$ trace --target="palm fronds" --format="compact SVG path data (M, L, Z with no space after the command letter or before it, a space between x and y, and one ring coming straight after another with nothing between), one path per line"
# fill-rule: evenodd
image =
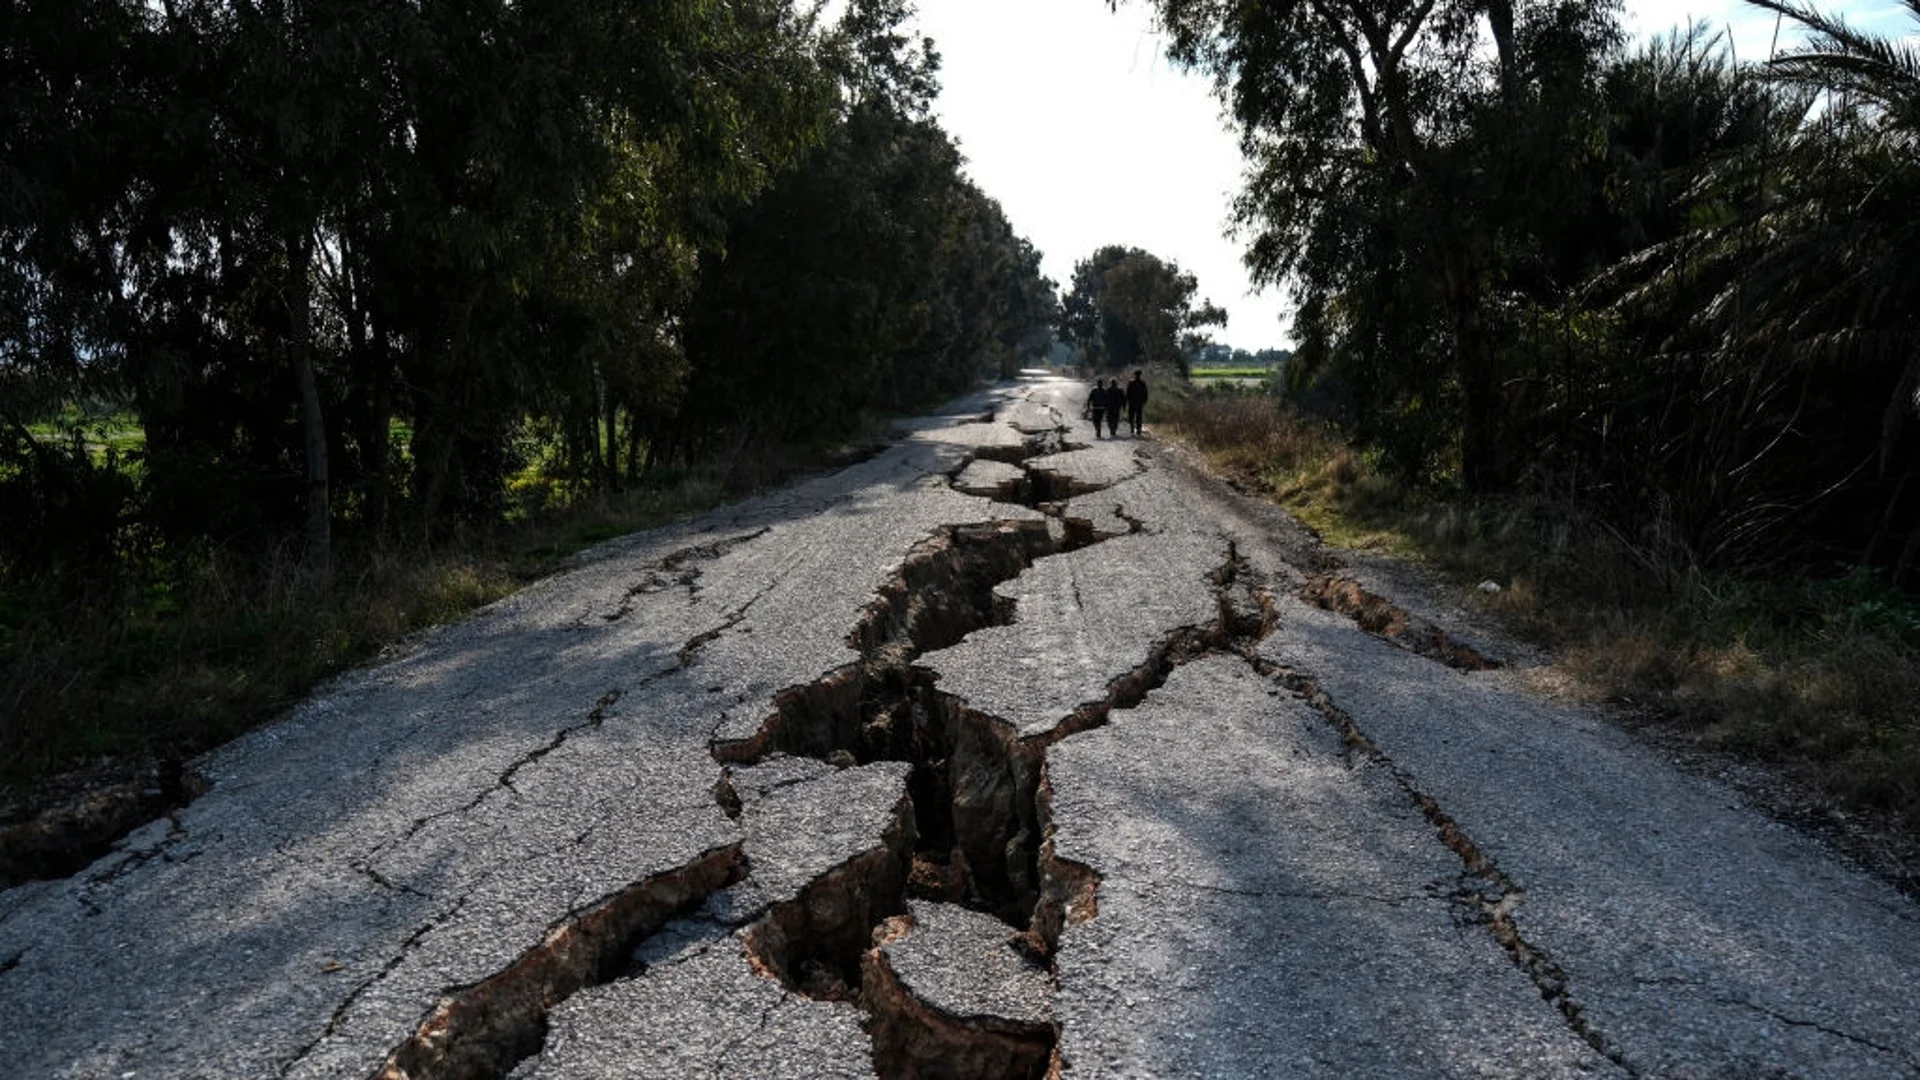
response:
M1870 35L1857 30L1838 15L1824 15L1811 5L1790 0L1747 0L1751 4L1795 21L1812 33L1807 47L1775 56L1768 64L1770 76L1776 80L1849 95L1876 105L1907 126L1920 125L1920 48L1902 41ZM1920 0L1903 0L1904 6L1920 21Z

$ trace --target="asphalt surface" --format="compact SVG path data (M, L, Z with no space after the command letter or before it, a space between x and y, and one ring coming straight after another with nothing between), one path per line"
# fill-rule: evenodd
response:
M1224 491L1155 439L1098 439L1077 416L1085 384L1044 380L994 388L901 428L890 449L844 471L594 550L570 570L325 687L286 717L197 762L211 790L76 876L0 892L0 1075L12 1077L778 1077L1032 1075L1034 1038L1067 1076L1920 1077L1920 910L1714 782L1680 773L1599 716L1530 698L1500 672L1459 672L1296 598L1329 557L1287 516ZM1422 596L1387 596L1463 642L1476 636Z

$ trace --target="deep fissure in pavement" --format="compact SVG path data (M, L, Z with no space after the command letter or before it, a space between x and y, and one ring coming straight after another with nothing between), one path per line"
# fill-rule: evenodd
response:
M915 658L1013 618L1013 604L994 591L1042 559L1103 538L1047 519L947 526L915 548L858 619L849 639L864 659L776 696L770 717L754 737L711 747L721 762L750 762L778 753L818 757L842 766L888 759L911 763L908 788L877 845L812 880L791 900L773 905L745 934L749 959L762 974L809 998L858 1001L869 1010L874 1064L883 1077L1039 1077L1054 1065L1054 1026L996 1017L953 1016L913 994L876 949L875 929L897 924L909 897L964 905L1007 923L1007 943L1050 979L1050 959L1064 925L1092 918L1097 909L1098 874L1052 852L1044 755L1053 742L1104 723L1111 709L1133 707L1184 660L1219 647L1228 635L1271 629L1271 603L1253 603L1234 559L1214 577L1222 614L1214 623L1171 633L1131 670L1111 680L1100 700L1082 705L1047 732L1022 739L1012 725L939 691ZM672 919L750 872L736 844L634 887L561 924L501 973L449 995L377 1074L381 1079L501 1076L543 1044L548 1009L582 988L633 974L632 950ZM728 812L731 785L722 775L715 797ZM1029 440L1028 455L1058 448L1049 439Z
M746 934L747 954L757 970L801 994L819 1000L856 1000L862 983L861 956L871 944L872 927L903 910L906 880L916 835L912 798L902 797L879 845L811 880L794 899L774 905Z
M1471 646L1457 640L1435 624L1366 589L1350 576L1338 573L1321 573L1310 579L1299 594L1303 600L1319 608L1348 616L1364 631L1416 654L1464 671L1481 671L1502 667L1500 661L1487 657Z
M915 995L887 964L874 935L898 931L908 898L956 904L995 916L1008 925L1007 945L1047 969L1063 928L1097 913L1098 875L1090 868L1056 856L1049 839L1051 795L1045 775L1046 751L1056 742L1105 723L1112 710L1135 707L1181 663L1222 647L1230 637L1260 638L1274 626L1272 597L1256 587L1236 551L1212 577L1219 617L1166 635L1133 668L1110 680L1099 699L1082 705L1044 732L1022 737L1013 725L940 690L915 659L1013 617L1012 605L993 591L1045 557L1073 550L1074 539L1049 531L1046 522L1018 521L947 527L917 547L862 615L849 638L865 659L777 696L773 713L753 738L714 745L716 759L752 763L781 752L849 764L884 760L908 761L912 838L896 826L881 846L811 883L799 899L777 906L748 936L755 966L802 995L860 1001L870 1011L875 1067L885 1078L1042 1076L1051 1065L1057 1033L1051 1026L983 1016L953 1016Z
M874 1072L883 1078L1003 1078L1007 1080L1043 1080L1053 1067L1057 1033L1052 1024L988 1015L955 1016L923 1000L893 968L885 947L916 931L911 916L899 916L881 923L873 932L873 946L863 954L862 998L870 1014L868 1029L873 1045Z
M687 865L656 874L563 921L506 969L474 985L449 993L408 1040L395 1049L375 1076L376 1080L479 1080L506 1075L516 1063L538 1052L545 1038L547 1011L557 1002L587 986L602 984L624 973L636 945L677 915L691 910L720 888L739 880L746 873L740 843L708 851Z
M1039 1077L1047 1073L1057 1035L1052 1027L986 1016L954 1017L920 999L895 977L876 948L876 932L903 919L908 897L962 904L1007 922L1007 947L1020 949L1035 965L1045 965L1065 922L1091 916L1096 878L1086 867L1044 858L1044 748L1058 738L1101 722L1108 709L1144 697L1147 678L1164 679L1171 647L1157 649L1145 668L1115 681L1105 701L1080 708L1049 737L1021 739L1010 725L937 690L930 673L913 665L919 655L956 644L978 629L1011 621L1014 605L993 590L1043 559L1090 543L1092 528L1066 529L1042 519L946 526L915 547L861 614L848 638L863 659L776 696L772 713L753 738L713 745L717 761L751 763L777 753L811 756L845 766L881 760L910 762L907 796L879 846L810 882L795 899L775 905L747 934L748 955L757 969L806 997L858 1001L868 1009L875 1068L883 1077ZM1028 438L1016 460L1057 449L1057 435ZM725 806L731 785L723 779L716 792Z
M1087 444L1069 441L1063 429L1028 434L1021 444L977 448L964 463L948 474L949 482L962 491L1003 503L1038 509L1060 518L1060 506L1075 496L1102 490L1106 485L1078 483L1068 474L1033 465L1034 458L1090 448ZM977 460L1019 467L1018 475L1008 474L996 482L960 485L959 480ZM1090 538L1092 532L1088 527L1085 534ZM1074 522L1063 518L1071 528ZM1089 539L1075 545L1083 546Z

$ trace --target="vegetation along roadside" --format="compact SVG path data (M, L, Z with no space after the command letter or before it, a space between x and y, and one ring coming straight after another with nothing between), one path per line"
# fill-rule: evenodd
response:
M1910 892L1920 888L1920 601L1892 589L1881 576L1864 570L1824 577L1770 577L1704 569L1674 548L1635 542L1573 502L1544 495L1489 497L1409 484L1382 470L1378 452L1363 450L1277 395L1203 390L1169 398L1159 428L1200 451L1219 472L1287 507L1335 547L1414 559L1518 635L1547 648L1553 661L1523 674L1536 690L1581 701L1606 703L1659 746L1716 771L1728 761L1761 767L1732 777L1777 812L1817 827Z
M879 423L1023 366L1050 346L1059 302L1033 247L965 173L957 144L933 117L938 55L909 25L906 0L854 0L833 10L782 1L450 6L372 0L279 6L108 1L9 5L3 19L10 101L0 125L8 156L0 202L0 770L13 815L116 775L166 788L166 766L277 713L320 677L506 592L581 545L773 484L870 440Z
M1912 852L1920 799L1916 590L1920 590L1920 143L1920 0L1883 5L1747 0L1776 30L1758 56L1702 23L1634 42L1612 0L1447 0L1382 8L1356 0L1240 5L1153 0L1177 62L1208 75L1240 129L1249 170L1233 211L1255 278L1289 293L1293 349L1278 385L1289 403L1215 396L1187 403L1178 422L1227 466L1268 487L1338 543L1420 554L1472 586L1488 578L1505 587L1485 600L1557 647L1574 684L1639 713L1654 738L1756 761L1805 782L1806 801L1822 820L1883 822L1875 834Z

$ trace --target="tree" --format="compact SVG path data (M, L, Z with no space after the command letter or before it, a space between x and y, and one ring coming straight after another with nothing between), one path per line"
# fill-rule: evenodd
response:
M1357 0L1291 0L1255 5L1213 0L1155 0L1176 60L1212 72L1239 125L1251 171L1235 214L1253 238L1247 259L1258 281L1293 284L1301 313L1304 359L1316 363L1355 353L1367 375L1393 375L1404 358L1407 391L1389 413L1458 393L1460 473L1469 488L1497 487L1509 478L1499 439L1502 398L1495 343L1485 320L1489 285L1506 248L1502 230L1524 189L1525 164L1563 156L1564 127L1543 122L1561 113L1550 104L1555 88L1583 83L1592 58L1613 37L1612 5L1555 0L1414 0L1385 4ZM1541 147L1518 155L1516 134L1539 131Z
M1062 338L1085 352L1093 366L1120 369L1147 363L1174 364L1184 372L1188 363L1187 335L1205 326L1225 326L1226 312L1207 301L1195 302L1197 279L1174 264L1137 248L1108 245L1076 265L1072 289L1062 304L1059 329Z
M404 497L423 533L446 515L494 515L521 425L559 415L605 484L618 460L618 420L660 411L650 384L674 386L683 363L676 340L699 251L721 245L726 215L819 138L832 99L815 26L783 0L422 4L390 0L92 0L8 5L0 18L6 61L7 201L0 215L0 290L10 301L1 329L7 366L40 387L77 392L84 382L136 409L144 430L141 525L162 538L264 548L301 536L309 565L323 578L336 523L384 533L394 497ZM411 421L410 455L388 446L395 419Z
M1876 564L1909 583L1920 566L1920 454L1912 433L1920 368L1911 344L1919 333L1920 170L1912 149L1920 139L1920 64L1911 48L1865 36L1800 4L1755 2L1803 23L1813 33L1808 46L1732 76L1744 121L1696 171L1677 206L1683 226L1596 277L1590 293L1621 326L1626 354L1602 382L1614 395L1599 400L1634 484L1657 494L1680 538L1701 561L1722 566Z
M1013 232L1000 207L965 178L959 149L928 115L937 82L937 52L907 29L908 7L897 0L863 0L850 6L834 35L834 65L840 85L839 107L822 143L756 201L730 217L725 248L705 252L685 328L692 376L677 443L688 456L705 447L738 463L742 482L759 455L784 441L841 439L873 411L915 407L1004 371L1040 348L1054 308L1054 286L1039 274L1039 253Z

